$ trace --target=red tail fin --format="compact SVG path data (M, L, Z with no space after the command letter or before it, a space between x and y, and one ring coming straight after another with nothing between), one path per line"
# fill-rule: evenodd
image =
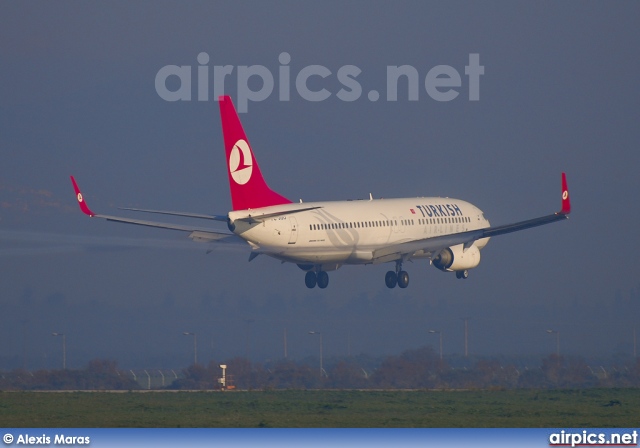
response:
M264 179L230 97L226 96L220 96L219 101L229 180L233 210L253 209L275 205L291 203L291 201L270 189Z

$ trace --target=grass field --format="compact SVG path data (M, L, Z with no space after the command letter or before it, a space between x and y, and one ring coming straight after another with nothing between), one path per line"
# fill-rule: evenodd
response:
M637 427L640 421L640 389L587 389L573 390L446 391L265 391L112 393L98 392L0 392L0 427L9 427L363 427Z

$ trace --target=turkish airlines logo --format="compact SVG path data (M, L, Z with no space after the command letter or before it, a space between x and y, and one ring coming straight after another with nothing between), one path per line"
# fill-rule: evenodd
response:
M81 193L78 193L77 195L77 199L79 203L83 202L83 197Z
M563 194L562 196L563 200L566 200L568 197L568 192L566 189L564 192L563 190Z
M234 144L229 157L229 168L233 179L237 184L242 185L246 184L250 180L252 173L252 157L250 148L248 144L245 140L241 139Z

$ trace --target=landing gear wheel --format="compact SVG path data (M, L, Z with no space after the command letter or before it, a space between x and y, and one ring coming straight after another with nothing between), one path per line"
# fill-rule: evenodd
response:
M317 274L317 284L319 288L323 289L327 287L329 282L329 277L326 271L319 271Z
M469 275L469 274L468 270L465 270L461 271L456 271L456 278L461 279L467 279Z
M388 271L385 276L385 283L388 288L392 289L396 286L398 282L398 278L397 274L393 271Z
M408 272L404 271L400 271L397 276L397 283L400 288L405 288L408 286L409 282L409 276Z
M305 285L310 289L315 287L317 282L317 278L316 273L312 271L308 271L305 276Z

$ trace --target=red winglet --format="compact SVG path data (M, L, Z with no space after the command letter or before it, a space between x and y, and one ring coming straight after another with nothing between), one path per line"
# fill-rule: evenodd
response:
M96 214L92 212L87 205L73 176L70 176L76 195L76 198L78 202L80 208L82 212L91 217L95 215Z
M563 171L562 176L562 205L561 209L560 214L567 215L571 212L571 208L569 192L566 179L566 175Z

